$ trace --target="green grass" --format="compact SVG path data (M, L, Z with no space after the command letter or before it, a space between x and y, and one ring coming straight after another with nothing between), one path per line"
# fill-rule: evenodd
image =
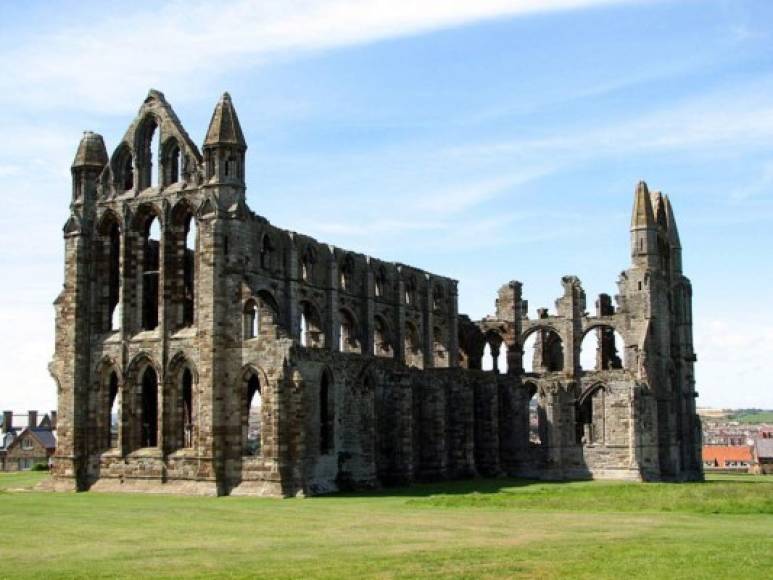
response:
M6 540L0 545L1 577L158 577L383 578L448 577L474 578L515 577L538 578L762 578L773 565L773 477L718 476L705 483L677 484L642 484L601 482L541 483L510 479L470 481L412 487L360 495L339 495L308 499L206 498L121 494L53 494L16 490L30 488L46 474L0 475L0 511Z
M748 411L735 414L729 416L729 420L749 424L764 424L768 423L773 424L773 411Z

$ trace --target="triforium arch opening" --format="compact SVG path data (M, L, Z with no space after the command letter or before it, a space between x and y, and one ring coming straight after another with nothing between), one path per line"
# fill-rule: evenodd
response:
M599 371L616 370L624 368L625 343L623 337L610 325L598 325L587 330L583 336L580 346L579 360L581 369L585 371Z
M171 304L174 315L174 328L181 328L194 326L196 317L197 283L198 228L193 207L185 201L180 201L172 212L171 227L166 229L167 247L170 251L170 255L165 259L170 268L165 269L165 282L171 291ZM173 274L170 278L169 272Z
M391 335L387 321L382 315L374 315L373 336L373 342L374 356L388 358L393 358L394 352L391 339Z
M424 361L419 332L416 325L410 321L405 322L404 341L405 365L412 367L423 369L424 365Z
M602 384L595 384L586 390L579 398L576 404L576 439L578 444L591 445L601 445L605 444L606 426L606 386Z
M247 299L244 304L243 309L243 334L245 339L249 339L256 338L260 336L271 337L276 335L278 320L278 316L279 308L272 294L266 290L260 290L256 295Z
M263 446L262 417L264 387L261 383L259 372L250 366L243 374L243 390L245 394L242 416L242 428L243 456L257 456L261 454Z
M436 325L433 329L433 348L432 352L433 356L433 366L436 368L446 368L450 366L447 334L446 329Z
M334 451L335 443L334 444L335 406L334 386L332 374L329 369L325 369L321 374L319 390L319 450L321 455L325 455Z
M555 329L545 326L539 326L531 329L522 336L523 352L523 365L525 372L530 373L556 372L564 370L564 358L563 343L559 334Z
M359 330L357 322L354 316L350 310L342 307L339 311L339 348L340 352L351 353L361 353L361 347L359 337Z
M99 332L119 330L121 324L121 309L120 305L121 283L121 232L120 221L112 211L108 211L102 218L97 229L96 268L95 268L99 302L98 315Z
M302 346L313 348L322 348L324 345L324 333L322 325L322 320L318 309L315 304L307 300L300 301L300 320L299 339Z

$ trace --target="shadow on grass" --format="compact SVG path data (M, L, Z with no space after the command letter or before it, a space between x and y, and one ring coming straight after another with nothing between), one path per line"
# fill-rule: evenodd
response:
M422 482L399 486L388 486L377 489L355 490L315 496L310 497L318 500L341 498L386 497L417 498L441 495L499 494L509 489L526 487L536 485L544 486L558 484L568 484L564 481L550 481L508 477L500 478L477 478L436 482Z

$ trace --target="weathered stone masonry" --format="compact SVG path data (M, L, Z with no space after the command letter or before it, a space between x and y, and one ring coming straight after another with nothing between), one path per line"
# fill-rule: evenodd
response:
M638 184L631 231L632 267L621 274L616 306L606 294L598 298L595 315L589 315L579 279L566 275L554 315L542 308L530 319L520 283L512 282L500 288L495 315L475 323L457 312L457 282L402 264L390 263L321 243L301 234L276 228L248 208L245 199L245 140L229 95L217 102L201 153L160 92L151 91L115 152L109 159L101 136L86 132L74 160L71 214L65 226L65 282L56 303L56 348L50 367L59 395L59 439L50 486L55 489L138 490L209 494L292 495L452 478L509 474L543 478L608 477L655 480L701 478L699 421L695 413L690 282L681 272L681 248L669 199ZM580 344L589 332L597 336L596 371L580 368ZM536 336L532 371L524 370L524 344ZM484 353L492 355L494 370L481 370ZM615 348L615 333L623 338L622 353ZM158 135L158 150L151 150L153 135Z

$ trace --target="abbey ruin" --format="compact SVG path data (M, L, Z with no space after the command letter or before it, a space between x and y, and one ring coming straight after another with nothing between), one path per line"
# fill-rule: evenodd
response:
M327 245L302 234L277 228L246 206L245 162L246 144L231 98L225 93L214 110L201 152L190 138L161 92L151 90L114 153L108 156L102 136L86 132L73 162L71 212L65 226L65 281L56 303L56 345L50 369L59 390L58 441L51 489L162 491L197 494L286 496L464 477L508 475L547 479L610 478L641 480L702 479L700 426L695 407L690 281L682 274L681 247L670 200L640 182L635 189L631 227L631 267L620 274L616 298L602 294L590 308L578 277L565 276L554 310L529 308L520 282L510 281L498 290L494 315L475 322L458 312L456 280ZM594 369L581 366L582 347L594 349Z

